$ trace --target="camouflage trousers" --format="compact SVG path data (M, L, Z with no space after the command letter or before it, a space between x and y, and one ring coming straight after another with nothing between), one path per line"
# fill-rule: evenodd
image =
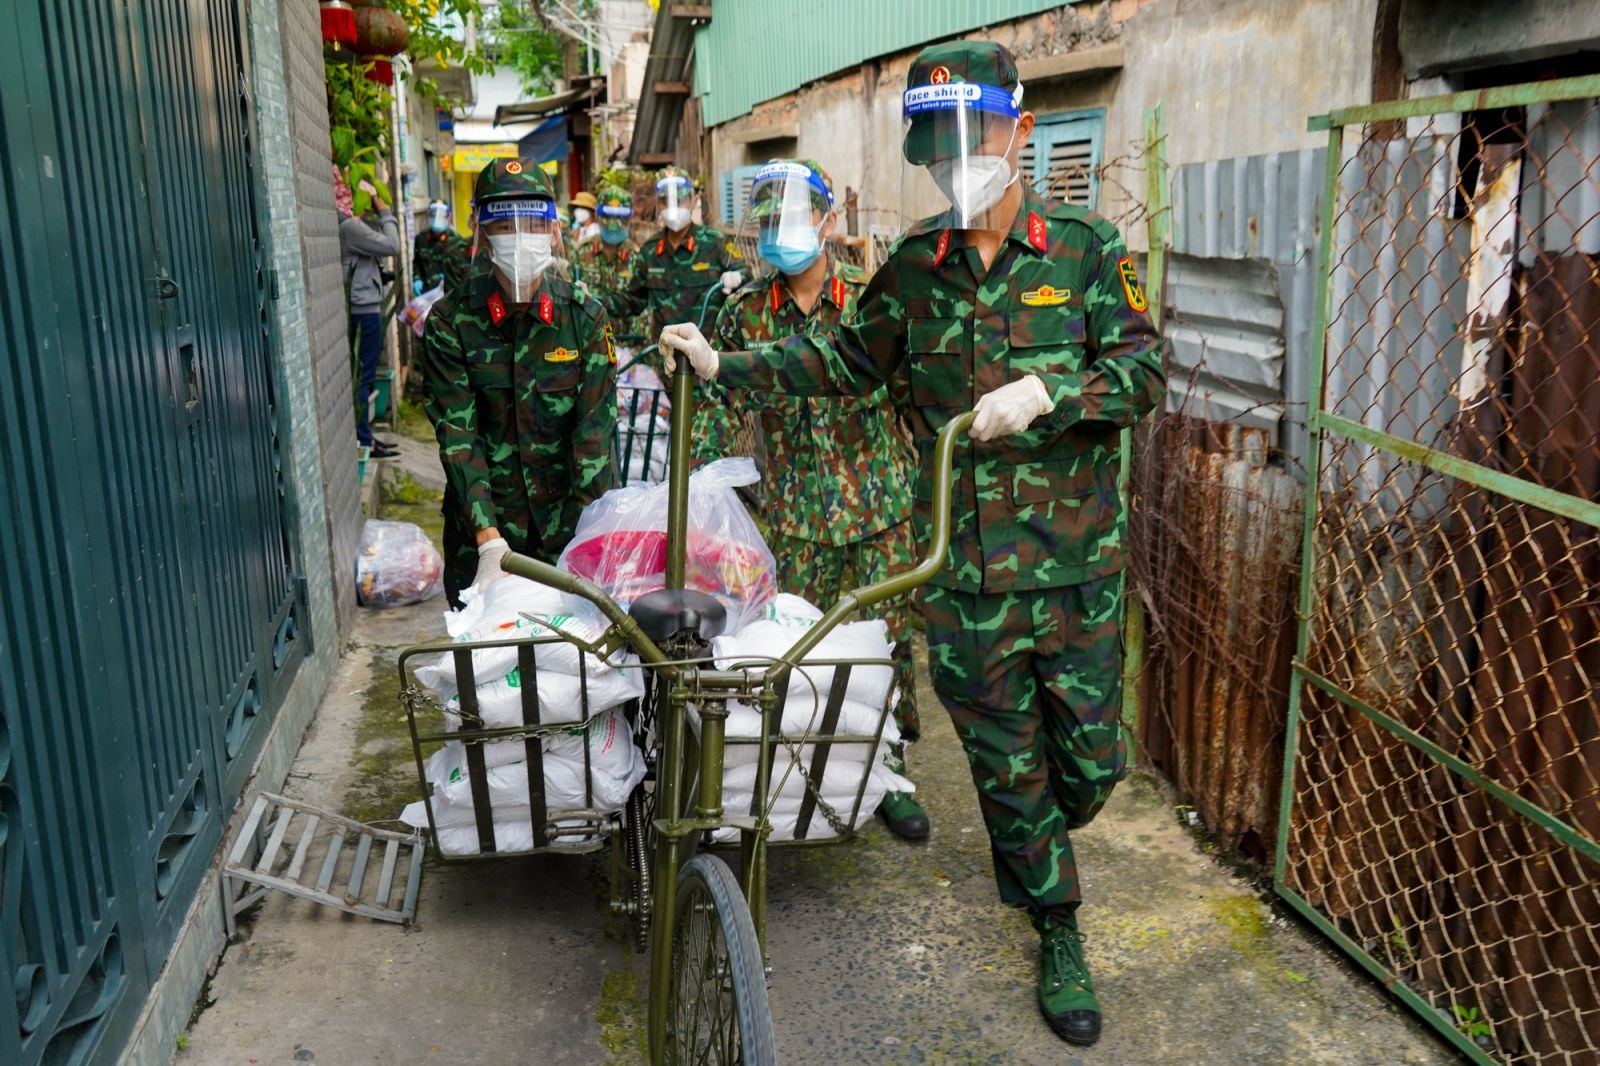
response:
M860 540L839 547L774 533L767 539L777 561L777 582L782 591L803 597L824 610L855 588L913 568L916 562L911 522L907 520ZM878 605L874 610L887 624L890 638L895 644L896 681L901 695L893 712L903 738L912 742L920 736L920 722L915 701L912 607L909 597L900 596ZM853 581L847 581L847 575L853 573Z
M748 454L748 449L740 450L738 438L745 421L741 413L732 406L727 391L715 383L697 382L691 433L691 458L697 462L744 454Z
M920 605L926 621L932 682L966 751L990 840L999 894L1004 904L1027 909L1038 930L1071 918L1082 896L1069 832L1092 821L1126 771L1126 748L1120 722L1122 575L1054 589L977 595L929 586L922 591Z

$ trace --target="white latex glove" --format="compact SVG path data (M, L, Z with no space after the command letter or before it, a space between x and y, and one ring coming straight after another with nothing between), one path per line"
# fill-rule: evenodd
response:
M499 537L485 542L477 547L479 560L473 584L474 588L482 589L491 583L507 576L501 565L502 558L509 552L509 546L505 538Z
M743 278L741 273L737 271L726 271L721 276L721 283L725 294L731 294L743 285Z
M667 325L660 336L659 343L668 377L676 373L676 360L673 352L683 352L696 374L703 380L713 380L718 374L719 358L697 326L691 323Z
M1054 405L1042 381L1037 376L1027 375L980 397L975 408L975 418L968 435L977 441L988 441L1019 432L1027 428L1035 419L1052 411Z

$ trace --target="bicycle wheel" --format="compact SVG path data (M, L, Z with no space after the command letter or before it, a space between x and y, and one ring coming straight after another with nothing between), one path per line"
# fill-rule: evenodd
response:
M746 901L729 866L716 856L701 854L690 859L679 872L672 952L668 1031L666 1035L666 1063L675 1066L774 1066L777 1062L772 1018L760 948Z

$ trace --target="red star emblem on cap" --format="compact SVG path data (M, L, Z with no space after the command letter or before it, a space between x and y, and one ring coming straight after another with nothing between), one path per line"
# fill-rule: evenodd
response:
M507 163L505 167L506 173L516 175L522 173L522 166L519 161L514 160Z
M930 75L930 83L935 84L944 84L949 82L950 78L950 72L948 68L942 65L934 68Z

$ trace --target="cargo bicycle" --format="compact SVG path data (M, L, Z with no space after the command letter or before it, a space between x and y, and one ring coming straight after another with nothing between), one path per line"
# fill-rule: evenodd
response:
M649 953L648 1044L652 1064L767 1064L777 1062L765 959L767 848L773 845L772 799L798 774L804 787L784 842L799 846L844 842L856 830L895 694L885 697L873 731L838 731L852 670L893 667L887 660L818 660L810 655L852 613L925 584L941 567L949 544L952 461L957 438L973 421L968 412L942 429L935 450L931 534L925 556L915 568L847 594L800 634L786 653L717 664L709 646L729 619L722 600L685 586L689 490L689 417L672 419L664 588L636 597L626 609L596 583L515 553L502 561L505 570L588 602L605 618L605 630L590 640L552 624L547 635L516 639L429 643L408 648L400 655L400 679L434 851L443 862L543 853L584 853L610 847L611 910L630 919L638 949ZM586 778L584 805L556 807L546 803L545 743L589 726L587 661L615 663L623 653L644 676L644 695L628 707L628 723L648 769L619 812L595 807ZM450 854L440 843L424 751L451 742L461 745L477 847L468 854ZM531 846L498 848L486 748L495 744L519 745L526 776ZM541 650L562 644L577 646L582 713L558 721L542 713L537 686ZM514 656L520 675L520 723L487 724L480 711L474 656L487 652ZM822 792L830 755L840 745L867 751L851 804L828 803ZM452 660L458 690L446 729L434 724L442 707L415 677L417 662L442 657ZM730 810L724 803L724 768L734 749L754 750L754 782L748 809ZM730 706L756 709L761 717L757 736L726 734ZM798 694L815 708L800 733L784 729L786 703ZM685 365L672 380L674 411L691 412L693 377ZM736 852L738 873L722 855ZM591 747L583 746L586 776Z

